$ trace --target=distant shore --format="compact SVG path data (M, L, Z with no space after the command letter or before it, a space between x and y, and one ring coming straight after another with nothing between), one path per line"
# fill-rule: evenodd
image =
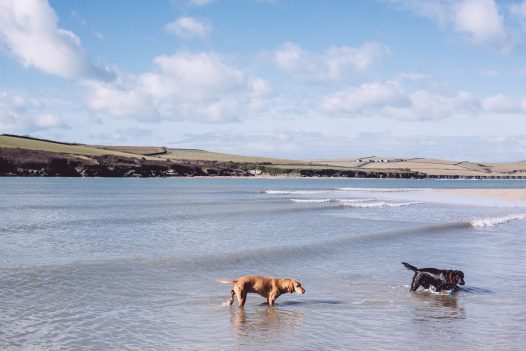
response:
M396 179L526 179L526 161L498 163L485 163L417 158L400 158L369 156L357 158L326 160L292 160L264 157L235 155L192 149L169 148L164 146L109 146L71 143L5 134L0 136L0 176L82 177L215 177L219 176L232 177L269 177L334 178Z

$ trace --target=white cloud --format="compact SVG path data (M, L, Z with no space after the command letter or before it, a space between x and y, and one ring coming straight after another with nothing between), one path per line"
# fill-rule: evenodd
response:
M86 81L82 84L87 87L89 94L86 101L89 108L97 111L101 111L117 117L136 116L145 119L154 119L158 117L157 110L152 99L146 94L135 88L137 79L131 78L124 83L123 78L111 83L98 81Z
M196 37L202 39L206 39L211 31L212 29L211 25L209 24L191 17L182 17L165 25L165 29L166 31L179 37L183 39L190 39Z
M27 98L17 95L13 95L6 92L0 92L0 130L10 133L26 133L41 130L46 130L56 128L69 128L67 124L56 115L50 112L42 101L34 98Z
M502 45L506 40L507 35L504 28L503 19L499 12L497 5L494 0L465 0L453 5L453 22L457 31L467 33L473 40L476 44L483 45Z
M427 1L415 0L383 0L383 1L403 10L409 11L417 15L435 22L440 28L445 30L451 28L456 32L465 36L468 42L473 45L498 51L507 52L513 48L514 44L510 31L506 26L500 8L495 0L462 0L458 1L448 0L431 0Z
M82 46L79 38L73 32L57 27L58 17L46 0L5 0L0 3L0 41L4 42L14 57L26 68L33 67L46 73L66 78L74 78L87 77L99 79L107 78L111 75L105 70L94 66L89 60Z
M471 115L478 112L480 109L479 101L471 94L465 91L439 92L431 92L423 90L419 90L410 94L410 105L404 108L390 107L387 110L391 116L406 119L431 120L447 118L465 115Z
M482 106L485 111L497 113L518 113L526 111L526 103L512 99L501 94L492 96L485 98L482 102Z
M370 115L403 119L426 120L442 119L458 115L473 114L481 108L478 100L469 93L463 91L443 92L432 92L424 90L419 90L406 94L398 82L390 82L380 83L376 82L363 84L356 87L351 87L345 90L326 97L322 103L322 109L329 112L339 112L351 117Z
M350 71L363 73L389 53L389 49L384 45L374 42L368 42L357 48L347 47L331 47L322 53L315 53L306 51L297 45L289 42L282 45L272 53L272 61L281 69L297 78L307 80L334 81L343 79L348 75Z
M173 88L181 96L199 99L211 94L222 94L245 87L247 77L242 71L234 67L228 65L217 55L209 53L187 53L181 52L171 56L160 56L155 58L154 62L161 70L162 77L167 77Z
M224 62L224 58L212 53L194 53L180 52L171 56L159 56L154 59L156 70L126 77L122 76L114 82L87 81L83 84L88 88L87 105L92 109L117 117L133 117L141 120L164 119L188 119L218 123L236 120L242 111L268 95L272 90L268 82L259 78L252 78L239 69Z
M403 91L400 85L395 82L376 83L367 83L357 87L352 87L325 98L323 102L323 108L328 111L344 111L352 114L359 113L366 113L387 107L400 107L409 104L409 100Z

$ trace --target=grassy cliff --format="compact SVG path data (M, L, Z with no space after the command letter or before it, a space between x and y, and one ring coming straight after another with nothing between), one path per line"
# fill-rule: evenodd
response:
M280 176L400 178L517 178L526 177L526 161L510 163L479 163L413 158L390 158L373 156L349 159L305 161L235 155L205 151L196 149L181 149L158 146L110 146L67 143L13 135L0 135L0 175L35 176L105 176L124 177L128 176L145 177L168 176Z

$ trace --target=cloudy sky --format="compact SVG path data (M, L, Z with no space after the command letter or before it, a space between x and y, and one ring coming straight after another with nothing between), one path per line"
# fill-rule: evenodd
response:
M11 133L83 143L122 145L162 145L171 147L194 148L239 154L302 159L336 158L368 155L422 157L480 161L526 160L526 0L359 0L158 0L154 1L96 0L0 0L0 133Z

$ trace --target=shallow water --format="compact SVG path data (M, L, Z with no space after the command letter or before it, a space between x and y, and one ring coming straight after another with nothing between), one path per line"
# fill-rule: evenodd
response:
M526 204L497 201L451 203L429 189L479 187L526 187L526 181L428 181L320 179L122 179L0 178L0 350L32 350L95 349L99 350L266 349L357 349L416 350L425 349L522 350L526 342L526 275L524 271L526 252ZM260 296L250 294L244 309L223 306L231 287L217 283L216 279L232 279L244 274L258 274L301 279L306 295L287 294L278 298L276 307L268 307ZM399 262L407 261L416 266L463 270L467 284L454 297L425 291L409 293L412 272L406 270Z

